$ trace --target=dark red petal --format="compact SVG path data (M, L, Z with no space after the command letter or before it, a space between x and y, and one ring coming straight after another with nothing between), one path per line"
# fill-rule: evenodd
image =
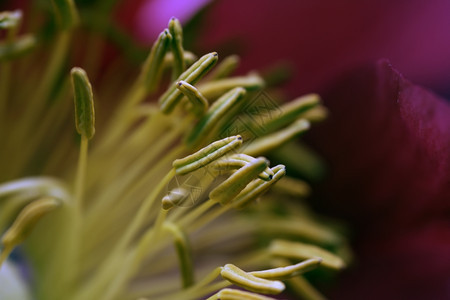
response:
M359 254L359 264L353 269L348 270L341 278L331 293L331 299L381 299L390 300L405 299L416 300L429 299L438 300L450 299L450 224L448 220L436 220L420 229L415 230L400 235L367 239L357 250Z
M388 0L366 1L355 0L333 1L318 1L262 0L257 2L236 0L216 1L207 14L203 29L205 34L200 35L199 40L203 52L208 52L214 49L223 55L228 51L242 55L243 70L260 69L262 66L288 59L297 73L289 88L292 97L318 89L323 82L347 67L386 56L410 78L434 88L438 87L447 92L450 75L450 19L448 15L450 8L450 0L409 0L394 1ZM231 47L226 41L232 41L237 47Z
M450 104L431 92L409 82L386 61L382 60L375 64L367 66L343 76L322 94L331 114L330 120L314 130L313 135L317 148L330 163L330 177L317 194L323 209L345 218L353 224L355 235L356 268L348 273L337 287L336 298L341 299L448 299L450 295L450 146Z
M123 28L127 30L131 35L144 44L152 44L167 25L171 17L175 17L179 19L181 23L187 22L198 12L212 0L192 0L188 1L182 0L136 0L134 1L122 1L116 11L117 12L118 20Z
M319 150L331 163L331 177L323 192L327 195L326 206L339 211L359 223L374 227L379 231L383 228L387 230L394 224L408 225L412 222L423 221L449 213L450 204L450 105L432 93L409 82L386 61L381 61L375 64L348 74L323 93L326 105L331 111L331 119L315 131L316 142Z

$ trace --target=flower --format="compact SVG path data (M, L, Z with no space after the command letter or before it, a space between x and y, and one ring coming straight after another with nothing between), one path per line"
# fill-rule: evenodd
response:
M323 91L324 100L330 110L330 121L312 131L316 149L331 163L331 177L327 184L314 189L321 202L321 209L345 218L354 224L358 267L348 274L333 296L345 299L354 298L421 299L425 298L448 299L448 248L449 150L449 114L448 103L422 88L409 82L385 61L361 68L368 61L386 57L413 81L433 88L442 94L449 95L448 85L450 62L448 58L449 43L447 10L450 2L437 0L400 2L384 1L346 1L337 3L330 1L313 2L309 1L261 1L256 4L217 0L210 8L203 24L203 35L198 47L213 47L231 52L239 49L244 59L241 71L245 72L257 65L273 63L283 59L296 67L295 77L286 86L292 94L314 90ZM343 73L353 69L353 73L341 79Z
M73 1L53 1L54 15L48 20L43 15L44 28L31 23L23 34L19 29L23 14L19 11L5 11L0 16L0 24L5 33L0 49L2 84L0 88L0 135L6 146L0 150L1 171L0 178L0 229L2 233L0 258L1 276L7 276L16 288L0 290L2 298L11 291L13 299L23 298L26 293L37 299L136 299L142 297L165 299L197 299L210 295L210 299L269 299L262 294L278 294L285 290L285 280L301 295L322 297L301 274L314 269L325 275L344 268L350 258L345 237L301 204L292 202L306 197L310 189L304 181L286 176L286 167L280 164L273 166L261 155L270 154L297 137L327 115L316 93L301 97L289 104L281 105L262 91L264 80L256 72L243 76L230 76L235 66L235 57L229 58L211 72L218 59L218 53L212 52L198 57L184 49L182 27L177 19L171 18L167 28L160 33L139 72L126 67L124 61L116 61L101 68L102 41L96 34L105 33L128 50L123 38L100 12L110 7L96 6L94 14L87 9L79 12ZM95 31L88 43L80 28ZM14 268L24 268L29 278L24 281ZM91 85L90 73L101 73ZM229 288L232 284L248 291ZM10 255L17 256L15 267ZM308 161L306 157L295 157L300 161ZM120 98L124 101L103 102ZM79 60L85 68L77 67Z

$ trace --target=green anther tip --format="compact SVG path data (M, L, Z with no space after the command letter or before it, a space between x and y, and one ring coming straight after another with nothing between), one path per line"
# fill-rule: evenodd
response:
M182 80L187 82L190 84L195 84L199 80L214 66L218 59L218 55L216 52L212 52L203 56L199 59L177 78L177 79L169 88L159 99L160 108L162 112L167 114L173 111L173 110L178 103L184 96L177 88L177 82Z
M156 89L159 84L160 79L164 64L165 57L169 50L172 36L167 28L164 31L160 33L155 43L154 43L141 71L140 79L148 92L152 92Z
M177 18L175 17L173 17L169 20L168 27L171 33L175 33L180 34L182 33L182 28L181 24Z
M29 234L35 226L35 225L40 219L60 206L61 202L57 199L50 197L46 197L37 200L29 204L21 211L16 219L12 225L5 233L2 237L1 243L6 247L10 246L14 247L21 243Z
M77 132L81 135L86 137L90 139L94 136L95 132L95 117L93 97L92 88L86 73L83 69L77 67L73 67L71 71L71 76L73 89L74 93L75 113L75 119Z
M187 97L191 104L191 108L192 112L196 114L198 116L202 116L208 108L209 104L207 99L192 85L184 81L179 81L177 84L177 89L179 90Z

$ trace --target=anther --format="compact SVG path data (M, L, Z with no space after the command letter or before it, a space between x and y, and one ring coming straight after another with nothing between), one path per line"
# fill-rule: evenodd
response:
M218 58L217 53L213 52L205 55L196 62L177 78L177 79L169 88L159 99L160 108L162 112L166 113L170 113L181 99L184 95L177 89L177 82L182 80L187 82L190 84L194 84L204 76L216 63Z
M34 228L37 222L46 215L53 211L60 206L60 201L51 197L45 197L32 202L23 208L9 229L5 233L2 238L1 242L4 247L0 259L0 265L6 258L13 249L15 247L24 241Z
M270 294L279 294L285 289L285 285L280 281L275 281L259 278L255 276L250 273L244 271L236 266L232 264L226 264L222 269L220 275L225 279L237 285L246 289L257 293Z
M179 90L187 97L191 104L192 110L197 116L202 116L208 108L208 101L195 87L188 83L184 81L179 81L177 85L178 90Z
M209 145L190 155L184 158L175 160L173 163L173 167L175 168L176 174L186 174L190 172L194 171L207 165L242 145L242 138L239 136L232 136L227 138L214 142Z
M173 38L167 29L159 35L157 40L153 45L151 50L144 64L139 80L141 80L147 92L152 92L155 90L159 83L162 71L164 65L164 61L166 54L170 48L170 42Z
M181 187L172 190L165 196L163 197L162 202L162 208L166 210L168 210L175 206L180 205L189 195L189 191Z
M177 78L185 69L184 52L182 44L183 42L183 38L182 27L179 21L175 18L171 18L168 25L169 31L172 36L171 47L172 52L174 60L173 61L173 73L172 75L173 79Z
M77 132L81 135L86 137L87 139L91 139L95 133L95 119L94 104L93 97L92 88L86 73L83 69L75 67L71 71L71 76L74 95L75 111L75 120Z
M330 252L316 246L299 242L295 242L284 240L276 240L271 243L269 248L269 252L273 255L303 260L303 259L318 258L322 259L321 265L330 268L339 270L345 267L345 262L338 256Z
M210 192L209 196L212 201L216 201L224 205L232 201L244 188L262 172L266 169L268 165L268 161L264 158L261 157L256 159L253 161L246 164L246 165L235 172L228 178L218 186Z

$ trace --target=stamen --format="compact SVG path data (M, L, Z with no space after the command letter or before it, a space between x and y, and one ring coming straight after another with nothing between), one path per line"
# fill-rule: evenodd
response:
M297 140L295 140L284 145L278 148L271 151L270 155L274 157L274 159L286 165L288 165L290 170L294 173L300 174L307 179L314 182L320 180L324 175L326 171L326 165L324 161L311 149L302 143Z
M280 281L275 281L263 279L246 272L239 268L231 264L226 264L222 269L220 274L223 278L239 286L251 291L259 293L268 294L279 294L285 289L285 285Z
M33 191L37 192L38 196L42 195L54 197L63 200L67 200L69 196L63 183L55 179L41 176L42 177L30 177L12 181L0 184L0 199L9 197L13 195L18 193L22 193L28 195L33 195Z
M178 90L180 90L188 99L192 105L192 110L196 116L202 116L207 110L209 105L207 100L195 87L184 81L179 81L177 85Z
M277 217L274 216L261 219L260 224L261 229L268 234L276 236L282 234L300 238L300 239L305 240L323 245L339 245L343 244L343 238L336 232L312 219L305 216L301 218Z
M97 270L93 280L78 293L79 297L75 299L90 299L102 291L103 287L107 286L111 278L111 269L115 270L118 264L120 267L120 259L123 252L146 222L148 214L150 210L157 198L175 175L175 170L171 169L164 178L161 179L158 184L141 204L135 216L127 226L124 233L115 244L113 249L111 249L109 254ZM160 209L160 211L153 227L148 230L148 234L141 241L145 249L149 242L153 242L153 238L159 234L159 226L161 226L165 219L167 211ZM114 285L104 297L114 294L115 290L123 288L123 285ZM119 284L124 284L124 281L131 275L125 273L115 279L121 283ZM127 266L130 271L134 266ZM143 255L143 252L139 251L137 252Z
M60 206L61 202L53 197L46 197L35 201L27 205L20 213L10 228L4 234L1 241L4 247L2 254L0 257L0 266L14 248L25 240L35 226L38 221L46 215L53 211Z
M163 197L162 202L162 207L164 210L168 210L177 205L178 205L184 201L189 195L189 191L185 189L180 187L172 190L165 196Z
M198 60L198 57L193 53L189 51L184 51L183 53L183 57L185 65L191 65L196 61ZM164 58L163 65L163 69L173 66L174 62L174 56L172 52L168 52L165 56Z
M79 134L86 137L87 139L91 139L95 132L95 121L94 104L93 97L92 88L86 73L83 69L79 68L72 68L71 72L71 76L74 95L75 109L75 116L76 128Z
M285 279L300 275L304 273L314 269L318 267L323 260L320 258L312 258L294 265L290 265L285 267L281 267L267 270L250 272L254 276L265 279Z
M302 298L300 299L319 300L326 300L327 298L323 295L310 283L302 276L298 276L292 278L288 280L289 285L296 294Z
M242 153L238 153L219 160L213 166L218 170L231 170L238 169L255 160L255 158L251 156ZM272 170L268 167L262 172L257 176L261 179L267 181L271 180L274 174Z
M75 117L76 129L81 136L80 153L78 163L74 189L74 196L76 219L79 223L83 198L84 188L84 184L86 173L87 163L88 141L92 138L95 133L95 119L94 104L92 88L86 73L82 68L72 68L71 72L71 76L74 95L75 111Z
M301 117L311 122L312 123L316 123L321 122L327 118L329 114L329 112L327 108L321 105L319 105L315 107L303 113L302 113Z
M324 261L320 264L326 267L339 270L345 267L345 262L341 258L334 254L330 252L318 247L313 245L296 242L289 241L285 240L276 240L271 243L269 248L269 252L273 255L282 256L282 257L298 259L302 260L312 258L320 258Z
M201 91L203 95L209 99L214 99L234 88L241 87L247 90L247 91L258 90L264 87L264 81L258 74L252 73L246 76L239 76L221 79L200 84L197 88Z
M304 198L310 194L311 190L310 186L304 181L296 178L285 176L278 184L274 186L274 191L275 191L295 197L299 197Z
M159 98L159 102L161 111L167 114L171 112L184 95L177 89L177 81L185 81L191 84L195 84L199 80L214 66L218 59L218 56L216 52L212 52L203 56L183 73L176 80L163 95Z
M269 133L284 127L290 124L296 120L303 117L301 114L306 112L317 106L320 102L320 97L316 94L310 94L297 98L292 101L282 105L279 109L282 113L280 115L267 117L262 119L261 122L264 126L264 132Z
M244 153L253 156L263 155L268 153L273 150L276 149L306 131L310 128L310 123L306 120L300 119L286 128L271 134L262 137L255 140L246 148L245 147Z
M172 37L168 30L166 28L159 36L157 40L153 45L151 50L145 62L142 70L139 79L145 87L147 93L153 92L157 88L159 84L163 66L164 59L166 54L170 48L170 44Z
M246 186L262 172L267 168L268 164L267 159L260 157L262 158L258 158L244 166L234 173L231 176L210 192L209 196L212 201L216 201L223 205L227 204L235 198Z
M225 78L229 75L238 67L240 60L239 56L235 55L230 55L223 59L221 63L217 65L217 67L208 75L207 79L211 81L214 81L220 79Z
M328 267L338 268L340 262L331 254L321 252L310 245L285 241L274 241L269 250L261 248L237 255L233 260L242 261L242 267L272 263L272 269L248 273L231 264L218 268L195 283L190 235L195 236L195 248L201 252L216 246L226 244L219 254L235 252L255 240L245 239L261 232L271 241L276 232L317 241L321 245L331 245L341 253L345 253L345 242L334 239L312 221L294 220L299 210L288 204L289 216L279 216L262 205L256 209L255 218L228 218L223 214L235 208L242 208L262 195L286 174L283 164L270 168L267 159L235 152L243 143L242 137L238 135L215 141L231 121L244 117L240 111L251 94L246 92L260 89L266 84L257 73L227 78L238 66L238 56L228 56L208 77L204 77L218 61L217 53L210 53L197 60L194 54L183 50L183 32L179 21L173 18L154 44L137 79L123 92L120 84L130 82L119 76L120 63L112 67L105 76L105 97L122 95L126 99L119 104L94 151L87 173L87 156L89 140L95 135L95 115L92 88L86 72L79 68L72 68L71 73L75 106L75 127L81 136L80 151L73 192L69 194L61 183L44 177L31 178L0 184L0 229L8 229L1 240L0 267L14 248L25 239L31 250L27 260L38 267L35 271L35 293L42 299L60 299L68 296L73 300L95 299L106 300L119 298L134 299L145 295L150 299L198 299L216 293L210 300L243 299L266 300L271 298L253 293L280 293L285 287L279 279L290 278L318 266L322 257ZM6 109L26 107L15 131L3 152L8 155L12 149L23 149L7 161L3 176L7 179L45 169L51 174L60 174L66 169L61 161L73 154L74 140L63 138L53 152L45 153L52 142L60 141L66 129L63 124L70 107L64 99L69 93L69 80L60 76L72 52L71 37L79 19L74 0L52 0L60 29L51 33L53 52L42 49L50 60L39 64L45 66L24 79L27 85L38 79L37 89L9 90L17 86L13 76L24 72L15 69L15 62L6 61L0 68L0 131L7 132L14 120L6 114ZM256 118L266 123L264 133L281 130L271 136L261 137L249 146L249 153L272 151L309 127L308 121L317 121L326 114L316 95L309 95L281 107L281 116ZM0 62L22 55L37 44L37 36L16 36L21 20L21 12L0 13L0 28L7 28L5 41L0 42ZM173 69L172 77L178 77L156 103L142 103L150 93L159 90L160 80L170 63ZM90 67L97 71L102 53L102 41L95 36L86 43L92 46L84 58ZM193 182L179 182L175 175L188 174L206 166L226 171L228 178L215 187L216 178L204 170L189 175ZM102 29L122 47L130 41L101 20ZM202 202L193 207L169 210L185 202L192 190L202 195ZM178 263L183 288L172 278L165 278ZM233 283L255 292L225 289ZM90 204L82 207L85 188L89 193ZM198 275L211 268L201 260ZM298 196L300 191L281 186L283 191ZM167 186L178 185L159 202ZM195 117L182 110L187 102ZM98 12L112 8L109 3L98 7ZM304 261L291 265L287 258ZM124 48L130 55L139 49ZM46 113L46 122L40 122L41 114ZM172 243L176 251L165 252ZM145 284L157 277L155 284ZM241 131L235 126L226 130ZM38 223L46 215L50 215L44 222ZM296 226L302 227L297 232L291 229ZM195 151L182 159L174 159ZM86 12L86 18L96 17ZM28 141L26 149L19 148ZM299 160L297 151L292 157ZM183 106L177 109L176 105L181 102ZM210 200L203 199L209 193Z
M58 20L59 24L63 30L68 30L74 28L79 22L79 18L77 10L73 0L52 0L53 6L54 7L56 16Z
M176 159L173 163L173 167L175 168L176 174L186 174L190 172L194 171L207 165L231 151L237 148L242 145L242 139L239 135L230 137L214 142L209 145L190 155L184 158L180 159Z
M19 180L4 183L0 185L0 203L2 207L0 211L0 231L2 231L12 220L20 209L25 206L29 202L41 197L51 197L56 198L66 203L70 202L71 197L63 184L56 180L43 177L37 178L26 178Z
M220 122L218 121L223 121L226 114L230 112L231 108L236 106L237 103L242 99L246 92L244 88L238 87L220 97L210 108L207 113L198 123L193 129L190 134L186 140L186 142L190 147L194 148L204 140L212 133L212 129Z
M168 27L172 38L171 47L173 55L173 68L172 79L178 78L185 70L184 52L182 43L183 41L182 27L178 19L174 18L170 19Z
M269 181L265 181L260 179L257 179L253 181L244 189L237 195L232 204L234 208L240 209L244 207L258 198L268 190L272 186L282 178L286 174L285 165L277 165L271 169L274 174L273 178Z
M171 232L174 238L176 251L177 253L180 265L180 270L182 277L182 282L183 288L187 288L194 283L194 271L193 266L192 255L187 235L182 231L180 227L170 222L165 222L163 226L167 230Z

